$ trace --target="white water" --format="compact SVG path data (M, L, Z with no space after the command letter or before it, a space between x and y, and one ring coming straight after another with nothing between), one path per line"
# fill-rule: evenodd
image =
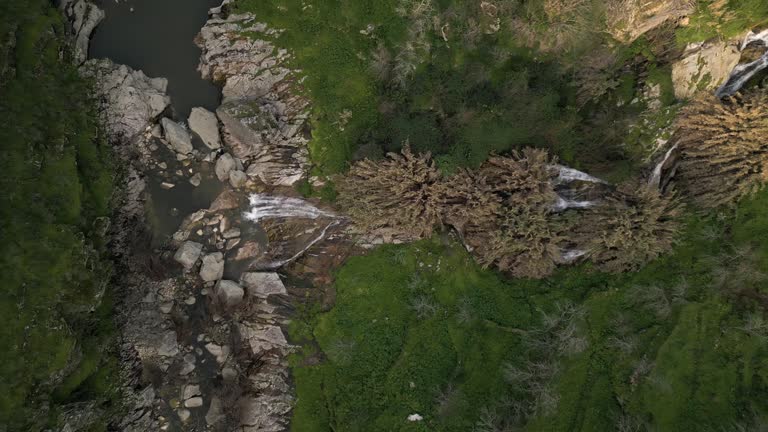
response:
M246 219L254 222L258 222L265 219L284 218L296 218L315 219L319 217L337 217L333 214L322 210L305 201L300 199L267 195L265 194L252 194L249 198L250 210L243 215Z
M558 177L556 181L557 184L561 184L568 183L574 181L583 181L587 182L607 184L607 182L575 169L566 167L561 165L554 165L553 167L558 170Z
M552 210L556 212L563 211L571 208L575 208L580 209L589 208L595 205L595 201L583 201L569 200L559 196L557 202L552 206Z
M768 51L758 59L750 63L737 65L734 69L726 82L716 91L715 96L720 97L729 96L734 94L740 90L743 86L748 81L756 74L768 67ZM768 47L768 30L764 30L759 33L754 33L750 31L743 42L740 48L742 50L748 46L751 42L762 41Z
M676 144L668 150L663 160L658 163L654 168L652 175L649 181L649 186L656 188L660 188L661 176L662 170L664 165L669 159L677 148L679 144Z
M333 227L339 224L339 220L334 220L325 227L319 235L310 242L301 250L291 257L283 260L271 262L260 266L262 270L267 269L273 270L284 266L298 259L312 247L319 242L325 239L328 230Z
M571 250L563 251L561 257L562 261L567 264L572 263L578 259L586 255L587 253L586 251L575 249Z
M298 259L312 247L325 238L329 229L339 224L339 220L334 214L324 211L301 199L266 195L267 194L252 194L249 198L250 210L243 215L246 219L254 222L258 222L266 219L283 218L292 218L315 219L322 217L329 217L334 219L322 230L318 236L313 239L303 248L298 252L289 258L264 264L259 266L262 270L267 269L277 269L286 265Z

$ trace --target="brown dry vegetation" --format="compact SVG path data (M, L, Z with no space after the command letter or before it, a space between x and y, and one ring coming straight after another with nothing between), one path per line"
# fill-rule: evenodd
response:
M435 167L430 154L413 155L410 146L406 145L401 154L389 153L387 159L380 161L363 160L353 165L349 172L338 184L339 203L360 226L366 229L375 229L387 226L402 232L410 237L421 238L429 237L436 226L441 225L440 203L436 186L440 178L440 173Z
M678 218L682 213L682 206L680 200L672 194L664 196L654 189L636 182L629 182L619 188L617 196L608 198L604 203L591 211L583 214L573 226L573 234L579 247L583 249L600 270L613 273L637 270L643 265L671 250L677 239L681 226Z
M680 228L678 219L682 211L680 202L675 196L663 196L657 191L637 182L627 183L594 209L564 215L555 213L551 210L558 197L554 189L555 163L544 150L529 148L506 157L493 156L476 171L462 170L449 177L441 176L431 161L429 154L415 156L407 145L402 155L392 154L385 161L377 162L367 160L356 163L340 183L338 200L346 212L364 228L390 228L405 236L420 238L428 237L436 227L451 226L481 264L487 267L492 266L515 277L542 278L551 274L558 264L565 262L561 253L566 246L576 245L577 249L584 250L600 270L608 272L634 271L672 248Z
M768 93L759 90L725 99L721 101L712 96L700 98L687 107L680 117L678 133L681 158L676 180L685 195L698 205L705 208L711 208L731 203L759 189L768 179Z

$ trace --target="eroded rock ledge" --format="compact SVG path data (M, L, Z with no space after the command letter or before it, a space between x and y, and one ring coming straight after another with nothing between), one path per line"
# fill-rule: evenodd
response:
M201 75L222 85L223 104L216 112L222 123L223 140L234 156L243 161L250 177L259 179L267 185L290 186L306 175L309 166L307 144L309 140L308 113L309 103L307 99L297 94L294 87L299 83L285 64L289 56L285 50L275 48L270 42L253 38L253 34L272 36L277 32L258 22L252 14L228 14L226 5L213 9L211 18L202 29L195 43L203 50L199 68Z

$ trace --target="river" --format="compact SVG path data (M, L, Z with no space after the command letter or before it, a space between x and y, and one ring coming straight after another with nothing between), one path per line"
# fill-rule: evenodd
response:
M193 107L204 107L212 111L218 107L220 100L220 90L210 81L202 79L197 69L201 51L194 43L194 39L208 18L207 9L220 5L221 0L100 0L95 3L106 12L106 17L97 28L92 37L89 53L89 58L108 58L119 64L124 64L143 71L150 77L164 77L168 79L168 93L171 97L175 115L180 119L186 119Z

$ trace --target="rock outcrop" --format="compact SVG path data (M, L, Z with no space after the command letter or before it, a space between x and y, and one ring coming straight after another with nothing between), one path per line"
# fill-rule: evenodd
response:
M59 7L67 23L68 30L74 41L74 59L77 65L81 65L87 59L91 34L98 25L105 17L105 12L87 0L62 0Z
M614 38L623 43L631 43L644 34L668 21L673 21L694 13L696 3L689 0L616 0L608 2L607 19L607 30Z
M737 44L721 41L713 41L705 43L690 44L686 49L681 60L673 64L672 71L672 77L676 98L685 99L692 97L697 91L711 91L716 89L727 80L734 68L738 64L741 55Z
M102 122L106 126L109 137L113 142L127 142L151 125L167 108L170 104L170 97L166 95L167 80L163 78L149 78L141 71L134 70L127 66L117 64L107 59L89 60L81 66L81 74L94 80L96 84L95 92L100 102L100 114Z
M223 140L234 156L246 163L248 176L260 180L266 184L290 186L303 177L308 169L308 101L297 93L294 74L285 65L288 58L287 52L276 48L267 40L278 33L255 19L251 14L226 14L225 8L215 8L212 17L201 31L196 41L203 51L199 69L204 77L222 83L224 101L217 114L222 123ZM264 34L264 39L253 38L253 34Z
M165 135L166 140L177 153L184 154L190 153L194 150L189 133L179 124L167 118L163 118L161 122Z

